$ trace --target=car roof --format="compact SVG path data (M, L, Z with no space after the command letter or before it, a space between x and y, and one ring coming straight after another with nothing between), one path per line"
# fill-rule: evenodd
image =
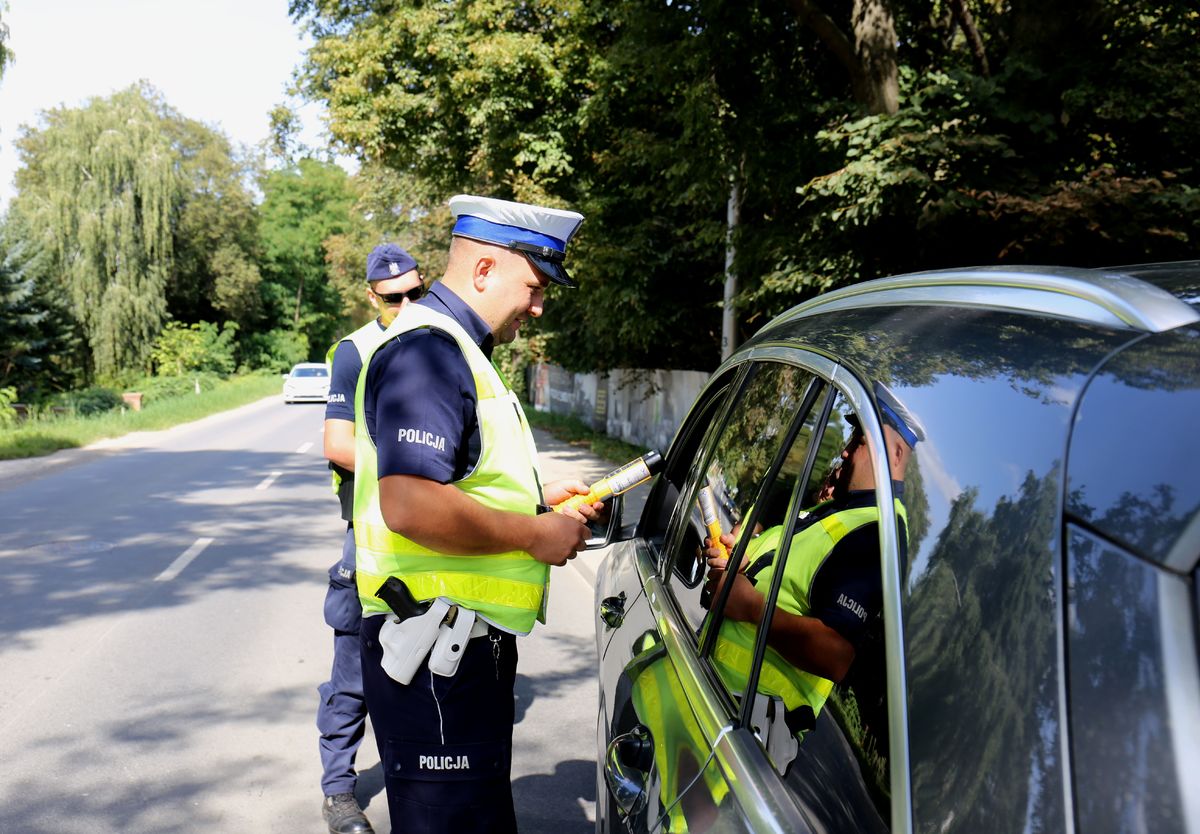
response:
M1200 262L1103 269L1088 269L1046 266L1025 266L1013 268L984 267L930 271L871 280L838 289L797 305L768 324L759 334L784 328L800 319L831 311L886 306L949 306L1012 311L1146 332L1160 332L1200 321L1200 309L1188 305L1200 296Z

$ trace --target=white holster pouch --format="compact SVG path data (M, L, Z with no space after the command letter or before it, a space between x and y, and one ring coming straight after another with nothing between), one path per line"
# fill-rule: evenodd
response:
M387 620L380 629L379 639L382 650L381 666L388 675L401 684L409 684L415 672L426 659L438 638L441 627L451 609L456 607L448 599L437 597L425 613L402 620L392 614L385 615Z
M782 776L798 753L799 742L785 721L786 708L781 698L760 693L755 693L750 722L753 730L763 744L778 773Z
M458 606L443 597L437 597L425 613L402 620L389 613L378 635L382 651L381 666L388 675L401 684L408 684L427 657L430 672L448 678L455 674L469 640L487 632L486 622L477 619L475 611Z
M441 676L450 677L455 674L476 622L476 613L472 610L455 605L448 623L443 621L429 657L429 667L431 672Z

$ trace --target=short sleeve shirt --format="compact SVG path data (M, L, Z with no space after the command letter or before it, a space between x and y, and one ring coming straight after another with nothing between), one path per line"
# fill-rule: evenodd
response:
M337 419L355 422L354 401L357 383L362 366L362 361L356 346L348 340L342 340L336 347L332 362L330 388L324 419ZM375 325L383 329L382 325L376 320Z
M871 522L855 529L838 541L814 577L809 595L810 608L809 615L818 618L857 648L870 636L882 613L882 571L880 559L878 522ZM876 505L876 495L874 490L852 492L834 511ZM899 545L903 551L907 536L902 532ZM894 483L893 488L899 496L900 484Z
M445 484L463 479L477 464L482 444L476 409L477 398L473 376L465 357L452 335L432 328L419 328L389 340L376 351L367 370L364 394L364 420L377 449L378 476L414 475ZM455 319L488 357L494 344L491 329L462 299L439 282L417 303Z

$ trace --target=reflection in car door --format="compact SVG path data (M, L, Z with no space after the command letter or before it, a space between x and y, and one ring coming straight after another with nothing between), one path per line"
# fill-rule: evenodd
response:
M601 684L597 733L600 749L608 752L598 771L598 817L605 831L651 831L663 820L665 830L680 830L662 815L663 797L678 793L680 774L690 782L696 769L709 758L700 726L686 704L681 678L669 659L656 608L662 597L657 575L667 532L705 437L714 433L739 373L736 368L711 382L686 420L668 454L663 471L653 485L634 540L618 544L602 566L597 586L597 634ZM684 769L664 766L667 750ZM646 591L648 585L657 596L653 607ZM697 747L684 753L685 739ZM626 824L619 820L628 812Z

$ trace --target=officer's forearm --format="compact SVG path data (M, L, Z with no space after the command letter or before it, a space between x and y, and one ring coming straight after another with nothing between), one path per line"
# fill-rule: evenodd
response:
M324 455L328 460L349 471L354 471L355 438L354 433L354 423L348 420L336 419L325 419L324 424Z
M466 495L458 488L416 476L394 475L381 478L379 482L381 509L385 523L391 530L433 550L467 556L530 549L537 534L534 525L534 517L488 508Z
M798 615L776 607L767 642L791 664L807 672L838 682L845 676L855 656L854 646L840 634L817 618Z

